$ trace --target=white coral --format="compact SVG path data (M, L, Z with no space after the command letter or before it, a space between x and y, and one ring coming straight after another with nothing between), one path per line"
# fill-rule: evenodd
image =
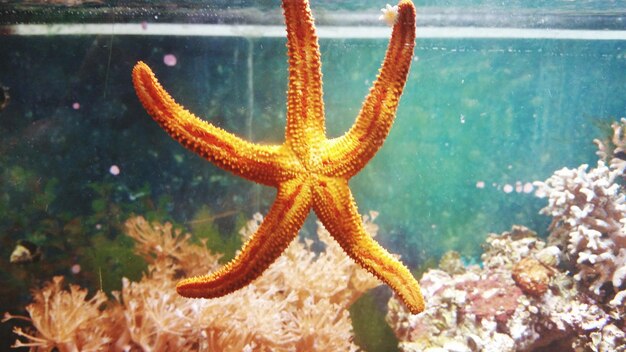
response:
M544 182L535 183L548 198L548 204L541 212L552 217L550 241L564 249L568 255L570 263L577 269L575 277L597 296L608 295L610 299L617 291L625 288L623 278L626 273L624 247L626 243L624 239L626 211L625 197L616 181L622 174L622 170L608 168L603 161L599 161L597 167L589 169L588 165L582 165L576 169L562 168ZM607 283L613 283L614 292L604 292Z

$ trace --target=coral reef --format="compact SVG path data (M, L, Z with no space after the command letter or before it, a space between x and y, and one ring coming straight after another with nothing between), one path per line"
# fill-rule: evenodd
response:
M521 226L515 226L512 230L501 235L492 234L487 238L481 266L469 266L464 273L451 274L439 269L428 270L420 281L428 303L427 309L423 314L410 315L395 298L390 299L387 319L401 341L400 348L404 351L442 352L447 351L533 351L546 350L573 351L625 351L626 335L622 329L623 318L609 306L581 293L580 283L558 266L560 252L557 247L548 245L533 232ZM523 279L515 281L515 275Z
M537 196L547 198L548 205L540 212L552 217L547 241L540 240L534 232L519 226L501 235L492 234L487 237L481 266L450 270L450 255L435 269L426 272L420 281L429 306L423 315L410 315L393 297L390 301L387 319L401 341L400 346L403 351L541 351L549 350L570 351L626 351L626 208L624 191L620 184L626 168L626 119L612 125L612 137L605 141L595 140L600 160L594 168L584 165L574 169L564 168L557 171L544 182L535 182Z
M352 327L347 308L365 291L380 284L377 280L346 257L324 228L319 223L317 236L326 249L321 252L313 251L311 240L294 241L280 258L253 284L222 298L207 300L186 299L175 294L175 282L182 276L201 274L218 269L220 255L212 253L204 243L192 243L189 235L174 229L171 224L148 223L143 217L134 217L126 222L127 234L136 241L135 251L148 261L149 267L139 282L124 279L122 291L114 293L115 299L110 301L102 291L87 299L88 291L71 284L68 291L62 288L63 277L56 277L41 289L33 291L34 301L27 307L28 317L5 314L5 320L18 319L28 320L33 326L27 331L15 327L14 332L20 337L13 347L29 347L33 351L45 350L72 351L82 350L103 351L164 351L168 350L229 351L302 351L357 350L357 346L353 344ZM254 233L263 219L258 213L240 232L244 238ZM378 227L372 222L376 213L364 217L364 226L373 237Z

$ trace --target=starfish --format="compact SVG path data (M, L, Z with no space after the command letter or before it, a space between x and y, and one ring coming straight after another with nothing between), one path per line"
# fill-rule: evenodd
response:
M282 145L265 145L248 142L197 117L176 102L159 83L151 69L144 62L137 62L132 73L134 86L141 103L157 123L173 138L189 149L223 169L242 177L277 189L276 199L258 230L246 243L235 258L217 271L207 275L183 279L177 284L176 291L184 297L211 298L223 296L246 286L263 273L282 253L298 233L311 209L342 248L354 261L391 287L413 314L424 310L424 302L419 285L408 269L375 241L365 231L348 183L369 161L381 147L393 123L400 97L408 75L415 43L415 9L411 0L400 0L392 34L382 66L353 126L343 135L337 138L326 139L320 55L317 34L308 0L283 0L282 5L286 21L289 70L285 140Z

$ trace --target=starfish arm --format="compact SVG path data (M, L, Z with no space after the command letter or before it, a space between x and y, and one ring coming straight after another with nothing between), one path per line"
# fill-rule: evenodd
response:
M401 0L398 5L399 11L381 70L366 99L354 124L346 134L328 143L322 162L326 165L324 174L329 175L343 175L350 177L359 172L377 152L386 138L394 120L397 108L408 74L413 55L415 42L415 8L410 0Z
M393 257L368 234L364 230L361 219L346 180L326 177L319 181L320 187L315 187L313 192L313 209L328 231L344 250L353 260L392 288L412 313L416 314L424 310L424 300L418 283L407 268L403 264Z
M325 139L324 112L324 106L322 96L322 81L321 64L318 40L308 0L283 0L282 4L284 11L287 30L287 42L289 62L289 79L287 97L287 118L285 136L286 142L295 152L301 160L309 160L310 147L314 147Z
M280 146L267 146L255 144L245 141L236 136L198 118L176 102L165 90L158 81L150 68L144 62L138 62L133 69L132 74L134 87L139 98L146 110L163 129L173 138L190 150L210 161L221 168L248 179L262 184L276 186L280 181L293 177L293 171L297 161L294 156L284 148Z
M311 190L299 177L279 185L276 199L268 214L257 231L246 243L239 254L230 262L217 271L208 275L184 279L177 284L177 291L181 296L196 298L211 298L223 296L233 292L247 285L261 275L282 253L297 234L304 222L311 206Z

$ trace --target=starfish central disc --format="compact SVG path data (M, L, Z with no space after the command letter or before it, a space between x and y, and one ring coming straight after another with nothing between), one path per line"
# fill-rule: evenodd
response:
M198 118L175 101L160 84L149 67L143 62L136 63L132 74L134 87L143 106L159 125L173 138L187 148L227 171L255 182L277 188L276 199L258 230L247 242L233 260L217 271L208 275L184 279L176 285L178 293L186 297L207 298L223 296L244 287L263 273L281 254L295 237L312 209L332 236L352 259L391 287L413 314L424 310L424 301L418 284L407 268L392 256L365 232L348 181L363 168L381 147L392 125L412 60L415 38L415 8L410 0L401 0L398 5L398 12L382 68L361 109L354 124L343 136L333 139L326 139L322 84L321 63L317 36L308 0L283 0L282 5L286 21L289 76L287 99L287 118L284 143L280 145L263 145L251 143Z

